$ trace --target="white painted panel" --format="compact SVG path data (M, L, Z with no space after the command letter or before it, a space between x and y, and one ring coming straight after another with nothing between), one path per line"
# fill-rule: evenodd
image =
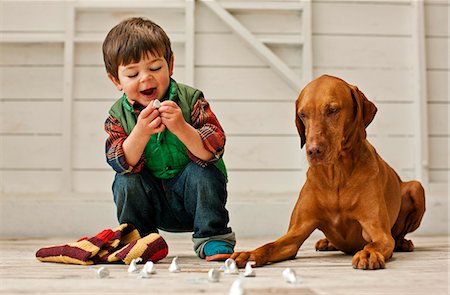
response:
M231 11L232 15L251 32L257 35L262 33L267 34L265 33L285 34L302 35L302 23L301 12L297 11L263 11L242 10L240 11Z
M314 76L317 77L323 74L327 74L339 77L349 83L358 87L367 97L370 101L413 101L414 95L414 82L411 78L412 70L392 69L370 69L352 68L354 69L331 68L325 67L327 68L316 68L314 71Z
M104 129L104 122L108 116L108 112L113 102L105 101L107 102L77 102L74 104L73 129L74 138L73 143L73 167L76 169L107 169L110 167L106 164L105 153L105 142L107 135Z
M109 79L107 75L106 71L103 66L96 66L94 67L76 67L74 73L74 84L73 97L76 99L111 99L112 102L121 97L123 92L119 92L114 85Z
M233 170L240 169L262 170L267 169L273 170L282 169L299 169L307 164L303 153L300 149L299 140L297 136L287 136L271 137L267 136L255 137L250 137L228 136L224 159L228 168Z
M17 170L8 170L4 171L0 170L0 178L2 181L0 187L0 192L7 194L35 194L37 195L57 192L60 190L61 180L61 172L52 170L35 170L31 171Z
M275 72L268 68L206 68L196 68L196 87L203 91L207 100L215 100L219 99L224 100L270 100L274 101L285 100L295 101L300 91L295 91L280 77L275 74Z
M38 44L34 43L28 44L6 43L0 43L0 67L3 66L43 65L49 65L54 66L63 64L63 44L58 44L44 43Z
M302 58L303 56L302 50L301 46L286 46L282 44L280 45L268 44L267 47L276 55L287 65L291 68L296 72L299 73L303 64Z
M62 99L62 88L63 84L62 80L63 72L63 68L58 66L40 67L16 67L6 66L4 67L0 67L0 75L2 84L0 94L0 99Z
M412 35L411 17L411 7L407 4L379 2L379 3L372 1L361 2L327 1L328 2L313 1L312 10L313 30L313 34L344 34L367 35Z
M428 82L427 89L428 101L432 101L449 102L450 100L448 89L449 77L449 71L429 70L427 72L427 84Z
M375 36L371 37L361 36L318 36L316 35L312 37L314 52L314 67L332 67L355 68L383 68L408 69L412 67L412 59L414 61L413 50L405 50L405 48L412 48L413 44L412 38L398 37L381 37Z
M73 187L75 192L82 193L106 193L111 194L110 202L113 202L112 195L112 184L114 179L115 173L108 165L108 169L102 170L75 170L73 173Z
M61 124L62 120L61 107L61 102L55 101L50 102L16 101L0 101L0 116L2 124L0 124L0 133L15 134L20 134L29 133L33 134L38 133L43 133L60 134L62 130Z
M428 104L428 113L431 114L428 121L429 123L429 136L445 136L449 134L449 108L448 104L432 103L434 104Z
M0 11L1 26L0 31L26 31L30 32L46 31L50 32L63 31L64 27L66 14L65 13L65 1L1 1L2 8Z
M270 192L274 194L283 194L292 195L293 199L297 197L300 190L303 185L306 178L306 172L307 166L303 166L302 170L290 171L228 171L229 176L228 189L230 195L236 194L243 199L246 197L257 196L258 194ZM242 193L245 195L240 195Z
M196 35L195 40L196 44L195 61L195 66L237 66L241 67L250 66L267 66L245 43L240 41L239 37L230 33L228 34L202 34Z
M413 104L403 104L375 103L378 110L373 121L367 128L367 134L374 136L384 136L388 135L393 136L397 135L398 136L413 135L414 133L413 126L415 125L411 122L418 119L415 119L413 110L414 108Z
M3 161L0 165L0 168L7 169L57 169L61 168L62 164L61 158L62 152L61 148L62 144L61 136L0 136L0 141L2 145L4 154Z
M449 17L449 3L443 3L439 4L433 3L425 3L425 30L427 36L449 36L449 29L448 25Z
M442 170L440 170L430 169L429 175L431 184L432 183L448 183L450 173L450 169Z
M250 66L255 67L264 67L268 65L258 57L237 35L229 33L219 34L209 34L198 34L196 37L196 47L195 62L196 66L209 66L246 67ZM273 45L268 47L283 60L289 66L294 69L299 73L298 67L302 66L301 51L299 47L291 46L287 47L281 46L275 46Z
M368 139L370 143L374 146L380 156L394 169L401 175L399 176L404 176L403 170L414 169L414 154L415 156L414 149L415 149L414 142L415 142L413 137L369 137Z
M301 34L302 30L301 23L301 13L294 11L280 11L276 12L270 11L231 11L232 15L236 17L247 29L256 34L266 33L289 34ZM196 30L199 34L206 33L230 33L231 29L226 25L208 8L202 2L198 2L196 9Z
M295 109L294 102L267 102L229 101L218 101L210 103L213 110L219 120L227 135L245 134L274 135L293 135L297 134L296 128L294 123L295 117Z
M145 17L155 22L163 28L170 37L170 32L180 32L184 31L184 11L179 9L168 9L162 8L140 9L126 8L121 10L107 11L98 10L92 11L81 11L77 14L76 31L79 32L102 32L106 35L109 31L121 21L131 17Z
M448 38L438 38L430 37L426 39L426 60L428 69L444 69L448 70L449 66L448 59L449 53Z
M450 170L449 153L450 149L449 142L449 137L430 137L429 140L430 165L430 169L445 169Z

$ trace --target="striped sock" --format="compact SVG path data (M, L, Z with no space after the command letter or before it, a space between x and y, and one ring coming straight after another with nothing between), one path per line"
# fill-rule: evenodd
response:
M89 238L85 237L75 242L62 245L46 247L39 249L36 253L37 259L44 262L53 262L71 264L89 265L101 262L106 262L110 254L115 251L118 247L128 244L141 238L137 230L131 225L127 224L123 224L114 230L108 229L102 231L93 237Z
M113 262L118 260L122 260L126 264L130 264L132 260L138 258L142 258L142 263L149 261L156 262L164 258L168 255L168 246L164 239L160 235L155 233L152 233L136 241L130 243L121 249L109 255L108 260L109 262Z

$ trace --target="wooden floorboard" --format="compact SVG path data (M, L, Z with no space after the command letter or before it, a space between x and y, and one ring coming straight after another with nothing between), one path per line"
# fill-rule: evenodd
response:
M41 247L73 241L66 238L40 239L0 239L0 294L192 294L228 294L234 280L242 278L245 294L349 295L357 295L374 294L378 295L399 294L416 295L431 294L435 295L448 294L449 271L449 244L448 237L412 237L417 249L411 253L395 253L385 270L371 271L354 270L351 266L351 257L340 252L315 252L314 247L314 239L308 239L299 251L296 259L275 264L256 269L256 277L244 278L240 275L222 275L220 282L212 283L207 280L207 271L212 268L219 268L222 264L198 259L194 254L189 236L183 234L165 236L170 248L169 256L156 264L157 273L147 279L138 279L136 274L128 274L126 265L104 265L110 270L110 277L106 279L97 279L93 270L86 266L69 265L39 262L34 255L37 249ZM238 240L237 250L249 250L271 240L267 238L248 238ZM294 285L284 282L281 273L288 266L296 271L300 282ZM182 273L169 273L168 268L173 256L177 256Z

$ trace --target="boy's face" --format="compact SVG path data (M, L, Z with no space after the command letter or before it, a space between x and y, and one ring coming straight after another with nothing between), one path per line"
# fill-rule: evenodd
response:
M139 62L126 65L120 65L118 69L118 82L110 73L108 76L119 91L123 91L126 95L130 103L137 102L144 106L148 106L149 102L155 99L161 100L169 87L171 77L173 73L173 55L169 65L163 57L154 56L149 53L144 55Z

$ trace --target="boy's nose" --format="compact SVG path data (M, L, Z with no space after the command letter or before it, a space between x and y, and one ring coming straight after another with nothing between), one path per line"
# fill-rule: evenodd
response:
M146 81L154 78L151 72L149 71L145 71L141 77L140 82L144 82Z

